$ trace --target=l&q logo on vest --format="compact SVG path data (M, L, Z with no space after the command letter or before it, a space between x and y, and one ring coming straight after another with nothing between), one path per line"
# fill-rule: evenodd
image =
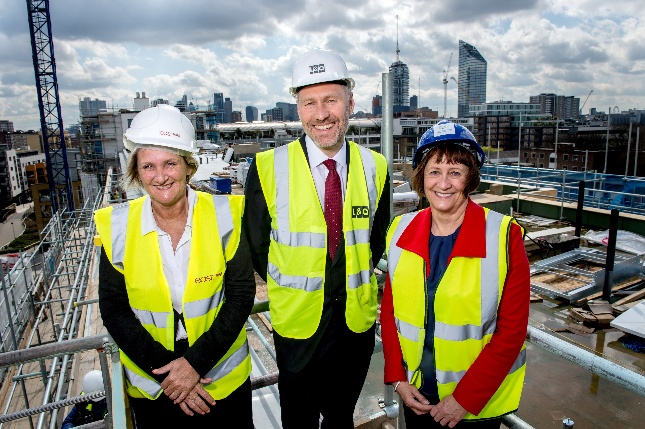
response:
M366 206L352 206L352 218L368 218L369 216L369 208Z

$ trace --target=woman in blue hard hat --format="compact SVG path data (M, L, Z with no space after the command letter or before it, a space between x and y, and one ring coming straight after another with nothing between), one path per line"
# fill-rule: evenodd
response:
M385 360L385 383L390 383L401 397L407 427L411 429L436 427L499 428L502 416L518 409L525 372L525 345L529 304L529 263L524 249L522 228L509 217L479 206L468 196L479 186L479 171L486 157L473 136L464 126L443 120L426 132L420 140L413 162L412 189L429 201L429 208L395 218L389 228L387 239L388 274L381 309L382 336Z
M131 152L124 180L143 188L147 195L119 205L102 208L95 212L96 227L102 243L99 277L99 304L104 325L119 347L125 372L126 386L138 428L181 427L196 428L222 426L248 428L253 427L250 380L251 363L245 329L245 323L254 302L255 283L248 246L241 224L244 203L243 196L212 195L193 191L187 184L196 171L194 129L188 118L173 106L160 105L137 113L124 136L124 144Z

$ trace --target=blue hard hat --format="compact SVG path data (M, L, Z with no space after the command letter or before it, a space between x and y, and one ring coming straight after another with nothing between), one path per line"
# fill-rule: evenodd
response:
M424 133L419 142L413 160L413 168L416 168L426 154L435 146L442 143L451 143L465 147L474 155L479 169L483 166L485 158L485 154L473 135L468 129L461 125L447 120L442 120Z

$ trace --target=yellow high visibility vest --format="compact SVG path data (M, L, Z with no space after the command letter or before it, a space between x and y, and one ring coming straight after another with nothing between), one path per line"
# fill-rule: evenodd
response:
M142 236L141 221L143 202L147 196L126 203L100 209L95 212L95 223L107 256L113 266L124 275L131 308L145 329L168 350L174 350L175 337L173 308L169 286L164 274L158 240L158 234L154 231ZM193 211L191 244L188 276L181 309L190 346L211 326L221 307L224 298L223 281L227 263L234 255L239 244L244 200L242 196L214 196L197 191L197 200ZM223 399L245 382L251 372L251 362L245 329L242 328L235 342L227 352L204 377L213 380L204 387L215 400ZM162 389L157 381L140 368L121 351L121 357L125 370L128 394L133 397L155 399L161 395Z
M486 215L486 258L453 257L437 288L434 305L435 318L434 341L437 384L440 399L450 395L491 338L496 328L497 312L507 273L507 252L511 218L484 208ZM387 235L388 274L392 287L395 321L408 381L420 389L423 378L420 367L425 342L427 306L425 261L421 256L396 246L397 242L403 232L419 212L401 215L393 220ZM471 420L497 417L515 411L519 406L526 366L526 349L524 345L514 364L497 391L478 415L468 414L463 418ZM459 302L459 310L455 310L455 302Z
M256 159L259 177L271 220L271 230L267 272L267 281L272 325L281 336L298 339L310 338L317 329L323 309L325 272L327 249L327 229L323 211L306 157L299 141L295 141L276 149L258 154ZM374 323L376 318L377 300L377 283L373 271L370 238L374 216L384 186L387 173L387 165L383 156L349 141L350 160L343 212L343 229L345 236L346 274L346 323L353 332L366 332Z

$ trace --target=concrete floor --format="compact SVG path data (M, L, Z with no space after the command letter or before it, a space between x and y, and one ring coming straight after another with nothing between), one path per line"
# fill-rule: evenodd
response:
M517 415L536 428L561 428L563 419L567 417L574 421L576 429L593 428L630 428L645 427L645 398L619 385L609 381L536 345L527 342L527 375L521 403ZM616 328L600 329L589 335L579 335L567 332L553 334L559 337L641 374L645 374L645 355L626 349L619 340L624 334ZM568 305L547 299L542 303L531 304L530 323L534 327L544 323L565 325Z

